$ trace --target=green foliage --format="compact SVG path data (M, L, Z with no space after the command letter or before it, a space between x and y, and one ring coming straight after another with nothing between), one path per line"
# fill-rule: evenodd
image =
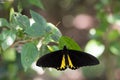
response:
M118 43L114 42L112 43L111 43L109 48L110 48L111 53L113 53L115 55L120 56L120 42L116 42Z
M38 23L40 26L45 27L46 25L46 20L41 16L37 13L31 10L30 12L32 17L36 23Z
M9 24L7 20L3 18L0 18L0 27L8 26Z
M27 36L36 37L40 37L44 36L45 32L45 27L43 26L41 26L37 23L33 23L31 27L27 28L25 32L29 35Z
M41 37L45 35L45 33L46 35L45 30L46 25L47 27L45 19L37 13L33 12L35 11L30 11L31 15L35 22L35 23L32 24L32 26L27 28L25 32L30 36L33 37Z
M19 13L13 11L15 10L11 9L10 16L10 27L8 27L16 30L17 29L18 30L19 29L23 30L24 28L24 30L29 27L30 27L30 22L28 17Z
M38 7L42 9L44 9L44 7L41 1L42 0L26 0L30 2L29 3Z
M16 35L14 31L6 30L4 31L0 34L1 46L3 50L5 50L11 46L14 42L16 38Z
M59 41L59 48L62 49L64 49L62 48L66 45L68 49L79 50L80 50L80 48L78 44L73 40L70 38L66 36L62 36Z
M47 23L46 31L48 34L47 36L46 34L45 41L46 43L53 42L58 42L60 37L62 36L61 32L59 30L56 26L51 23Z
M6 29L1 32L0 37L0 45L2 49L1 52L1 54L3 50L3 59L7 61L14 61L16 58L15 52L13 48L9 48L12 47L14 47L22 43L25 45L21 46L22 48L21 57L21 61L25 71L26 70L31 66L31 65L39 56L43 55L51 50L47 47L49 43L49 42L53 42L57 43L59 42L59 38L63 35L61 33L57 27L50 23L47 23L45 19L37 13L31 10L31 12L30 10L31 16L34 21L34 24L33 22L31 26L30 23L31 25L29 18L27 16L23 15L20 13L15 12L12 8L10 14L10 20L8 24L8 21L6 19L2 18L0 18L1 25L0 26L3 27L5 26ZM12 57L7 57L7 56L11 56ZM55 50L52 46L53 50Z
M19 13L18 14L14 14L13 17L13 23L17 24L15 25L18 26L23 29L25 29L29 27L30 25L29 18L26 16Z
M16 59L16 53L14 48L10 48L6 50L5 50L2 57L5 61L15 61Z
M15 10L11 9L10 20L9 26L7 25L10 30L4 30L0 35L1 46L2 48L5 52L3 54L5 55L3 56L5 60L14 60L15 58L15 56L14 51L7 49L11 46L15 47L14 46L16 43L19 44L19 42L23 42L25 44L22 47L21 57L21 61L25 71L29 68L34 61L40 56L46 54L46 53L52 51L60 49L58 48L62 49L64 45L71 49L80 50L80 48L78 44L75 41L68 37L62 36L64 37L61 37L62 35L58 28L53 25L54 24L48 23L47 23L45 19L37 13L31 10L31 12L30 10L31 16L34 21L35 22L31 24L33 25L30 25L30 21L28 17L19 13L13 11ZM54 42L58 44L59 42L59 48L56 46L48 46L49 42ZM10 52L9 55L12 56L7 59L6 54L8 54L9 51ZM8 22L6 20L2 19L3 20L2 23L4 22ZM2 24L1 26L3 26Z
M29 68L31 65L36 59L38 55L38 50L35 44L31 43L27 43L23 45L25 46L22 47L21 57L21 61L23 66L26 72L27 68Z
M115 12L111 12L112 9L110 8L112 3L111 2L113 1L109 0L100 0L100 2L96 4L95 9L96 7L97 13L97 19L99 20L99 24L97 28L93 29L90 30L90 37L93 39L89 41L84 49L90 53L97 55L98 53L101 54L97 56L99 56L103 59L101 59L101 64L105 67L101 67L101 69L98 68L100 67L97 67L97 69L93 67L96 70L92 70L92 73L94 74L89 73L91 69L89 67L89 70L85 69L83 71L85 75L85 76L89 77L96 76L94 75L98 76L99 72L100 72L105 69L105 74L107 79L109 80L113 80L116 78L112 75L114 74L109 72L114 72L115 68L116 65L119 65L119 62L115 60L120 58L120 53L119 55L120 49L120 40L119 42L120 37L119 24L120 18L118 12L119 12L118 7L116 7L114 8L118 10ZM105 9L106 7L104 6L109 5L110 11L110 12ZM99 70L102 70L98 72L97 71ZM113 64L116 62L117 64ZM117 4L117 1L116 2Z
M119 39L120 37L120 35L118 31L117 30L113 30L109 32L108 36L108 40L111 42L113 42Z

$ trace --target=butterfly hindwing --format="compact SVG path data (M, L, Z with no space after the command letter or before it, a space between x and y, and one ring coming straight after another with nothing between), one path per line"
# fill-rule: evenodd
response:
M62 52L62 50L57 51L53 52L52 52L45 55L38 59L37 64L37 66L46 67L50 67L55 68L59 70L63 70L66 69L65 57L64 56Z
M78 67L74 65L73 61L73 57L68 54L66 55L67 57L68 64L67 64L70 69L77 69Z
M99 61L97 60L98 59L93 56L87 53L79 51L72 50L68 50L69 53L68 53L73 66L72 68L69 64L69 68L74 69L76 69L83 66L89 66L99 64Z
M61 63L60 67L57 68L57 70L65 70L67 67L65 54L63 54L62 57ZM64 52L63 50L62 52Z

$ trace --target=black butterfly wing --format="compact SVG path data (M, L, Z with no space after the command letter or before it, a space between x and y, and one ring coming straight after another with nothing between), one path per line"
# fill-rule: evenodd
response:
M63 51L61 50L49 53L41 57L41 58L38 59L37 63L36 63L37 66L41 66L41 67L51 67L51 68L55 68L59 70L63 70L66 69L66 65L64 64L64 68L60 68L62 63L62 58L63 58ZM65 63L65 62L64 63Z
M69 64L69 68L74 69L76 69L83 66L88 66L95 65L99 64L99 62L97 58L87 53L79 51L72 50L68 50L69 53L68 54L72 63L73 67L72 68Z

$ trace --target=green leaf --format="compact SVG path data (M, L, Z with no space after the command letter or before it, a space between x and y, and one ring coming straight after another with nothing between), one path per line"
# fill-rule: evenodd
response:
M27 27L31 27L30 26L29 18L27 16L23 15L19 14L21 13L15 13L17 14L12 14L11 19L11 26L15 29L21 29L19 28L26 30Z
M6 30L7 31L3 31L0 35L0 40L2 41L1 45L3 50L5 50L11 46L14 42L16 38L16 36L15 32Z
M2 18L0 18L0 27L8 26L6 27L10 26L9 25L8 21L6 19Z
M85 47L85 51L97 57L101 55L103 52L105 48L103 44L96 40L91 40L89 41L88 41L87 45Z
M113 54L118 55L120 56L120 42L115 42L111 44L110 45L110 50Z
M46 27L47 26L46 21L42 16L39 16L41 15L31 10L30 13L32 17L35 21L35 22L39 24L40 27Z
M39 54L38 55L38 50L35 44L31 43L27 43L23 45L21 55L21 61L25 71L26 71L37 58Z
M28 28L26 27L30 27L30 25L29 18L27 16L23 15L22 15L18 13L16 17L15 15L16 24L17 22L19 26L20 27L24 29Z
M42 9L44 9L44 7L41 1L42 0L28 0L30 3Z
M55 45L51 46L47 46L50 52L56 51L59 50L59 47Z
M11 22L14 14L15 13L13 8L11 8L10 11L10 17L9 21Z
M30 11L32 18L34 19L35 23L32 24L32 26L27 28L25 32L30 36L33 37L40 37L46 34L45 31L45 29L47 25L45 19L37 13L33 11Z
M49 22L47 27L50 31L49 32L51 33L51 37L55 42L59 40L62 35L59 29L51 23L50 24Z
M119 32L116 30L112 30L110 33L109 31L108 38L109 41L113 41L117 40L120 36Z
M72 39L66 36L62 36L59 41L59 48L62 49L63 49L64 46L67 46L68 49L79 50L80 50L80 48L78 44Z
M41 26L37 23L33 23L31 27L27 28L25 32L30 36L33 37L40 37L44 35L45 35L45 27L43 26Z
M100 23L98 28L96 29L102 30L104 33L106 31L109 25L108 21L107 20L107 14L103 11L99 12L98 11L97 17L100 21L99 20Z
M2 58L6 61L15 61L16 59L16 52L14 48L8 48L8 49L4 51Z
M44 41L46 44L50 42L58 42L60 38L62 35L59 29L51 23L47 23L47 26L45 30L47 35L45 37Z

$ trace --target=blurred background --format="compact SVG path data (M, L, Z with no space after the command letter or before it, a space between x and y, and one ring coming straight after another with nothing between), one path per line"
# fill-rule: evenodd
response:
M20 55L19 51L15 50L16 49L10 48L9 50L2 52L1 47L0 50L0 80L120 80L120 0L0 0L0 18L10 19L9 18L10 8L14 8L16 12L18 9L18 7L23 9L22 14L26 15L26 16L30 17L30 15L29 11L32 10L36 11L38 13L44 17L47 21L52 23L58 27L56 28L59 28L63 35L69 36L73 39L79 44L83 51L90 53L95 56L100 60L100 64L95 66L85 67L81 68L77 70L70 70L68 69L64 71L59 71L52 69L44 69L33 66L36 64L32 64L31 69L30 69L25 72L21 64ZM3 29L0 28L0 33Z

